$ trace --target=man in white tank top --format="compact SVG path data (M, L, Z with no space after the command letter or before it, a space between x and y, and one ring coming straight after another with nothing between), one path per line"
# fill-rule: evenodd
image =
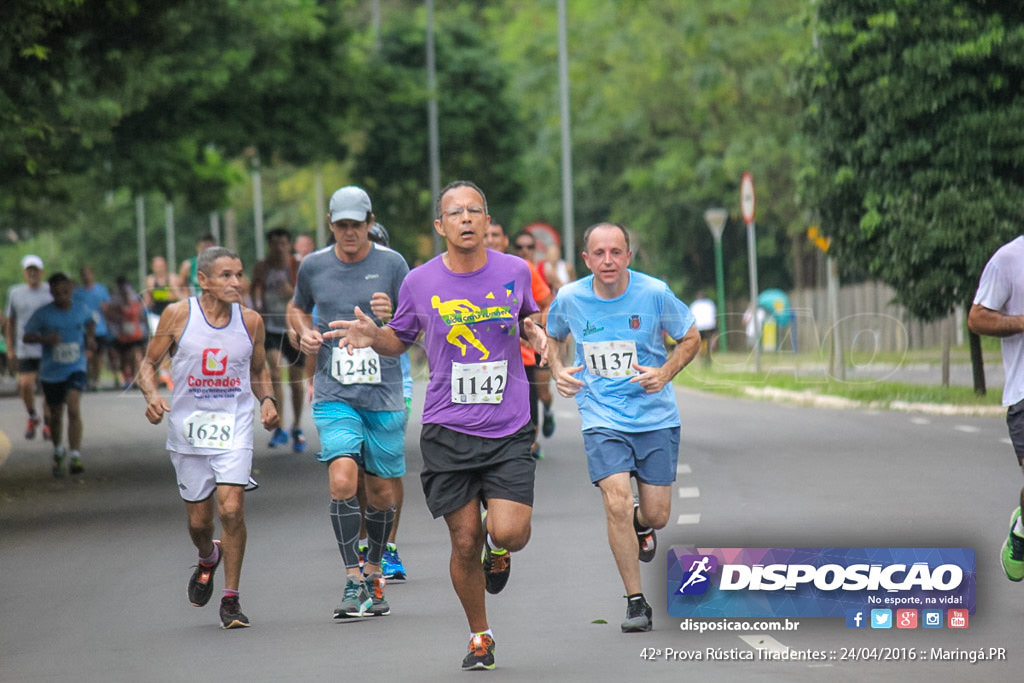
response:
M223 629L250 626L239 607L238 588L245 547L244 490L250 479L253 451L253 408L258 402L262 427L272 431L280 422L264 350L265 328L258 312L241 306L244 275L241 259L235 253L222 247L209 247L199 254L197 265L201 294L168 305L150 342L139 376L139 384L147 403L146 418L156 425L168 414L167 448L177 475L179 491L186 505L189 534L198 551L199 561L188 583L188 597L193 606L205 606L213 592L213 574L223 558L225 588L219 611ZM158 391L157 375L160 365L169 353L172 359L173 394L169 403ZM214 540L214 505L223 527L221 539Z

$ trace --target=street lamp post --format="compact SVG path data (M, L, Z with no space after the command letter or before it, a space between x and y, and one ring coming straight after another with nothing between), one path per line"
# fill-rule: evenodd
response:
M716 280L718 326L721 349L726 350L725 302L724 287L724 274L721 239L728 217L727 209L714 207L707 209L704 214L705 221L714 239L715 268Z

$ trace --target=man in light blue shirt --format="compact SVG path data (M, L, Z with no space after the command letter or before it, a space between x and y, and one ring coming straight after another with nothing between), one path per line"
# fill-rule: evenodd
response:
M65 273L55 273L48 281L53 301L37 309L25 324L23 339L26 344L42 344L42 355L39 374L46 404L49 408L50 435L54 447L52 472L55 477L62 477L66 450L63 445L63 414L66 405L68 419L68 444L70 451L69 473L76 475L85 472L80 451L83 429L81 406L81 394L86 385L87 351L95 352L95 320L86 306L73 300L74 284Z
M632 255L625 226L602 222L585 230L583 259L593 274L560 288L547 316L548 359L560 395L576 398L580 413L590 480L601 489L607 517L609 543L627 594L627 617L621 626L623 632L650 631L653 611L642 594L639 561L651 562L656 550L655 530L666 526L671 509L671 486L676 476L680 423L672 380L697 354L701 341L689 308L660 280L628 268ZM561 362L570 333L575 344L574 365L567 367ZM677 342L670 355L664 345L665 334ZM638 495L634 500L630 478L636 476Z

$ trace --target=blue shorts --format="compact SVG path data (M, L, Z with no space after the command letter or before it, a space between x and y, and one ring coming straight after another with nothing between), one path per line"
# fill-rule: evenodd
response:
M675 481L678 459L680 427L672 427L648 432L630 433L601 428L588 429L583 432L584 443L590 478L595 485L603 479L614 474L628 472L645 484L664 486L670 485Z
M356 409L340 401L314 403L312 412L322 449L317 455L319 461L328 463L339 457L352 457L367 473L383 478L394 478L403 476L406 470L404 449L405 433L405 411L372 411Z

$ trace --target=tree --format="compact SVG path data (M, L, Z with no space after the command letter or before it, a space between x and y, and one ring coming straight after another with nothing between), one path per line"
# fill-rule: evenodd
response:
M595 3L580 0L567 3L576 223L579 229L601 220L623 221L638 235L638 264L666 279L681 296L714 287L713 242L702 217L708 206L727 206L733 215L723 240L728 264L727 290L732 297L747 296L746 250L739 205L739 183L743 171L752 171L758 184L758 254L765 286L788 286L792 280L787 265L790 237L806 228L794 199L801 138L791 123L799 109L782 56L805 37L804 29L789 21L801 4L795 0L771 3L730 0L703 4L682 1ZM490 21L504 61L517 65L511 88L533 137L523 162L525 195L515 215L518 223L561 218L558 89L555 3L508 2L491 10Z
M821 213L823 229L831 236L834 254L847 267L860 268L895 288L897 301L921 319L933 320L970 301L982 267L996 247L1018 233L1024 184L1024 18L1015 2L940 0L924 4L909 0L823 0L811 19L817 38L804 63L801 84L806 103L805 120L814 153L806 174L805 206ZM976 390L981 350L974 336Z
M368 61L359 96L357 129L360 141L353 146L353 177L368 187L380 221L388 227L395 247L411 261L432 257L433 201L429 189L425 47L425 18L422 10L403 14L389 14L384 23L379 54L366 43L360 43ZM464 8L449 8L438 14L435 27L441 171L441 185L458 178L472 179L485 191L492 217L506 223L520 195L519 166L523 138L514 105L508 94L509 68L500 62L470 10Z

